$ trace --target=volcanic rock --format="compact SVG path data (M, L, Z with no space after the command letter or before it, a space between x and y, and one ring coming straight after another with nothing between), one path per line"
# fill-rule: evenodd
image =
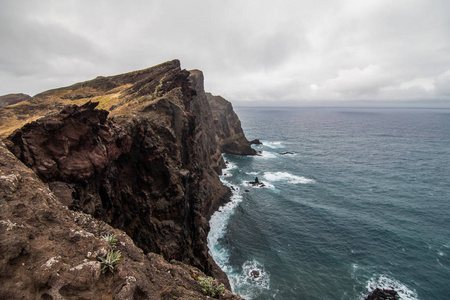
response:
M225 153L241 155L256 155L256 151L252 148L250 143L245 136L242 130L240 121L233 109L232 104L220 96L215 96L206 92L206 96L212 111L214 123L214 127L216 130L216 140L221 151Z
M251 140L250 143L252 145L262 145L263 143L258 139L253 139L255 140Z
M292 152L287 151L288 152L281 152L278 154L283 155L291 155L295 154Z
M153 253L144 253L125 232L114 228L88 214L68 210L32 170L23 165L0 141L0 282L0 299L189 299L210 299L202 293L202 289L193 274L205 276L200 270L177 261L168 262L160 255ZM107 255L107 251L120 251L123 260L115 267L113 272L102 273L98 258ZM106 234L116 234L118 243L113 247L100 237ZM242 299L227 290L223 299Z
M251 185L255 187L265 187L265 184L259 181L258 176L257 178L256 176L254 181L247 182Z
M5 142L10 150L27 166L33 170L52 190L52 197L76 212L88 214L107 223L117 230L123 230L146 255L161 254L167 260L176 260L193 266L224 283L229 288L227 277L209 256L206 239L209 228L208 220L214 211L229 199L232 192L221 183L218 176L225 165L221 153L227 151L234 154L254 154L240 126L240 121L232 110L231 104L224 99L208 101L203 85L203 74L197 70L191 71L181 70L179 61L175 60L148 69L107 77L101 77L85 82L45 92L15 105L0 109L0 136L11 133ZM23 239L18 239L20 254L25 246ZM10 177L13 183L20 179ZM41 226L44 231L47 227L46 223ZM73 236L72 241L77 243L77 238ZM47 216L53 219L51 211Z
M369 300L396 300L400 299L399 295L398 294L395 290L391 290L385 289L376 288L369 296L364 299Z

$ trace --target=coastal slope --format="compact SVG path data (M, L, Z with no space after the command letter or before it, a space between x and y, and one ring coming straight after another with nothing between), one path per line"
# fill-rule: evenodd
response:
M88 214L71 210L60 201L32 170L22 164L0 141L0 247L1 251L0 262L0 299L176 299L210 299L202 291L197 279L206 275L196 268L174 260L169 262L160 255L153 253L144 253L125 232L112 227ZM98 258L107 256L110 251L120 251L122 260L112 271L102 272L102 264ZM100 237L107 234L117 236L117 243L114 247ZM223 299L242 299L226 290Z
M229 198L230 192L220 181L218 176L224 164L222 152L247 155L254 153L240 128L240 124L228 110L219 109L204 91L202 71L182 71L178 59L148 69L107 77L101 77L85 82L45 92L14 105L10 105L0 109L0 132L8 148L47 185L58 201L73 211L85 213L118 229L124 231L145 254L159 253L167 260L175 260L195 267L206 274L215 277L229 287L228 279L209 256L206 239L209 228L208 220L212 213ZM224 147L226 139L236 141L234 147Z

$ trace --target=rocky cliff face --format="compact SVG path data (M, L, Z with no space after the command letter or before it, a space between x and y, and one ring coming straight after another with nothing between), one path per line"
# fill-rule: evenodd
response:
M206 239L209 228L208 219L215 209L227 200L230 191L221 184L218 175L224 164L220 151L236 154L254 154L244 136L238 119L223 101L211 101L204 91L202 73L196 70L189 72L181 69L177 60L148 69L110 77L99 77L90 81L40 94L27 101L0 110L0 122L10 121L8 127L2 122L2 133L6 135L25 121L37 120L18 129L5 141L9 149L39 176L47 184L61 202L73 210L83 212L126 232L145 253L160 253L167 259L174 259L194 266L228 284L226 277L209 256ZM234 147L228 147L224 139L232 140Z
M196 279L200 276L205 276L200 270L177 261L168 262L160 255L153 253L145 253L135 245L132 239L122 231L114 228L88 214L68 210L33 171L24 165L0 143L0 299L184 299L211 299L202 293L202 288ZM101 272L102 265L98 258L107 256L108 251L120 251L123 260L115 266L113 272ZM108 234L117 234L117 243L114 247L99 237ZM226 291L221 299L242 299Z
M216 141L218 144L221 152L239 155L245 154L246 155L256 155L256 151L252 148L250 143L247 139L241 127L241 122L233 109L232 104L220 96L215 96L210 93L206 93L207 99L212 111L213 115L214 128L216 129Z

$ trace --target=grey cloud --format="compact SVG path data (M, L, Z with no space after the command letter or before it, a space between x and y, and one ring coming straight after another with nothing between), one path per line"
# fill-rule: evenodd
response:
M338 103L351 100L372 101L423 99L428 102L434 99L450 102L448 71L450 67L450 1L405 0L393 1L382 0L290 1L275 3L271 1L203 0L187 1L137 0L130 3L122 1L60 1L44 0L38 1L6 0L0 2L0 81L0 93L24 92L31 94L101 75L110 75L147 67L178 57L183 67L189 69L197 68L204 70L207 89L239 103L289 103L293 105L313 105L323 103Z

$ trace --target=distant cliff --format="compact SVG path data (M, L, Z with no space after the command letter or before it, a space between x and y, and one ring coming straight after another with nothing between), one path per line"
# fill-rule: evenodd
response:
M216 130L216 140L219 146L219 148L222 152L227 153L241 155L255 155L256 151L252 148L250 143L247 139L241 127L241 122L233 109L232 104L220 96L215 96L210 93L205 93L213 114L214 126Z
M0 134L8 137L5 142L11 152L38 175L60 202L74 211L84 212L125 232L144 253L160 253L168 260L173 259L191 265L229 285L225 275L209 256L206 239L209 228L208 220L215 209L228 200L230 191L221 184L218 175L225 164L220 153L255 154L242 131L239 120L226 100L205 93L203 85L203 74L197 70L191 71L181 70L179 61L175 60L147 69L109 77L99 77L93 80L42 93L30 99L0 109ZM19 260L25 262L31 258L25 253L34 253L36 245L24 237L22 250L18 251ZM65 264L71 267L70 252L62 247L41 255L52 257L65 255ZM6 270L2 274L18 272L17 265L3 261ZM29 221L13 214L11 222L28 226ZM40 288L56 289L55 285L49 281ZM41 228L44 232L50 224L43 222ZM14 175L14 169L2 171ZM29 275L34 276L38 270L31 270ZM8 197L14 199L14 190ZM38 232L33 238L42 238ZM51 216L53 208L47 208Z
M21 94L10 94L2 96L0 96L0 108L5 106L12 105L29 99L32 98L28 95L20 93Z

